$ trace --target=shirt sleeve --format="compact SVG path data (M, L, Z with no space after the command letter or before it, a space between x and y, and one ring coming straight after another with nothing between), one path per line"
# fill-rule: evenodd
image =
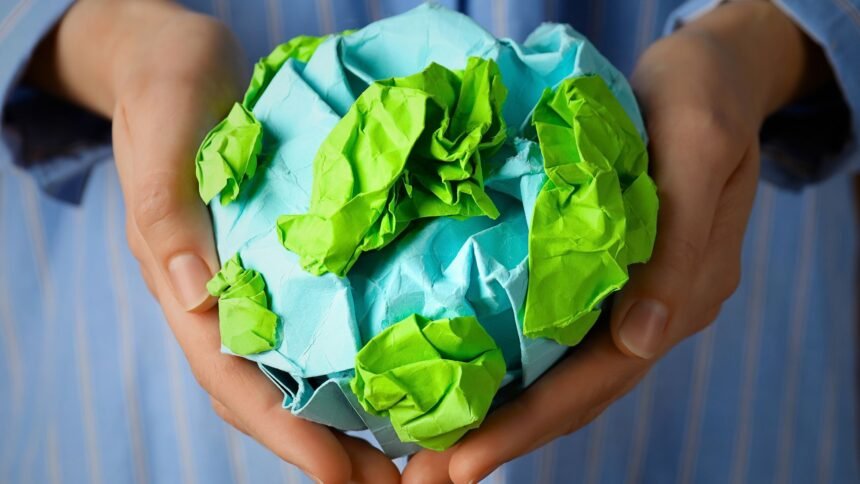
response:
M795 188L824 179L839 172L857 172L860 168L860 62L860 0L770 0L780 8L815 42L824 50L835 77L833 84L810 96L784 108L767 119L761 132L762 152L762 177L784 187ZM695 0L686 3L669 16L664 34L669 34L681 26L725 2L727 0Z
M30 174L44 191L56 198L72 202L79 201L89 169L95 161L110 156L110 131L108 122L71 105L22 85L22 77L33 53L41 40L49 33L73 2L73 0L13 0L0 3L0 114L2 125L0 140L0 172L7 170L23 170Z

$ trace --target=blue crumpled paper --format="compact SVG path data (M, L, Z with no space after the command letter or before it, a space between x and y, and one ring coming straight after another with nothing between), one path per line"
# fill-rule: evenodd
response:
M508 370L501 394L509 394L529 385L563 355L567 348L549 340L523 337L521 315L527 288L528 227L534 202L546 178L538 144L520 137L543 90L570 76L596 74L602 77L645 139L645 131L632 91L623 76L581 35L567 25L541 24L522 45L507 39L498 40L466 16L435 5L423 5L405 14L379 21L347 36L334 36L322 43L307 64L290 59L277 73L252 110L265 129L259 171L231 205L211 204L218 251L223 262L239 252L246 268L259 271L266 280L272 309L283 321L279 347L271 351L250 356L285 394L284 406L296 415L344 430L370 429L388 455L397 456L415 451L415 446L400 443L386 419L366 414L348 387L358 349L386 326L415 313L431 319L475 315L503 351ZM303 270L296 255L284 249L273 224L281 214L305 213L309 206L314 155L325 137L370 81L410 75L435 62L451 69L462 69L471 55L496 60L509 93L503 111L508 127L508 140L489 165L498 167L486 177L486 188L502 215L496 221L482 216L463 220L438 218L382 249L362 256L345 279L331 274L316 276Z

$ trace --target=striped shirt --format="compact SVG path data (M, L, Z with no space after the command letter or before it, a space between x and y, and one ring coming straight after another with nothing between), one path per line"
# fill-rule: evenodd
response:
M196 383L155 302L149 294L125 242L123 204L105 123L36 95L13 89L33 47L68 6L68 1L0 0L0 90L6 99L0 155L0 411L0 483L205 483L306 482L308 478L217 418L206 395ZM487 478L487 482L679 483L860 483L857 441L857 220L852 201L851 165L857 167L857 152L845 151L833 176L825 178L813 161L792 156L791 144L778 152L789 157L765 165L773 182L761 182L744 246L742 283L712 327L678 346L632 391L585 428L505 465ZM496 35L520 40L543 20L566 21L588 36L623 71L629 73L638 54L666 29L717 4L713 1L610 0L523 2L512 0L441 1L467 12ZM252 61L292 35L324 33L357 27L416 5L412 0L329 0L285 2L277 0L187 0L188 7L218 16L237 33ZM856 0L785 0L785 9L828 51L858 129L860 3Z

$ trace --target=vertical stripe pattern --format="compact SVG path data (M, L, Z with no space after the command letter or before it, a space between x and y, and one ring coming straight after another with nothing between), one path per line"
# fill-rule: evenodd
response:
M713 357L713 350L716 328L712 325L700 336L695 347L694 375L691 390L690 404L686 419L686 427L678 480L679 484L690 484L694 482L696 460L700 447L701 423L708 392L708 383Z
M238 484L250 484L248 478L248 471L242 447L240 440L241 436L238 430L237 430L225 422L221 425L223 426L224 435L228 445L231 471L232 471L233 483Z
M12 310L12 301L9 284L7 277L0 275L0 325L2 325L3 355L7 365L10 384L5 387L9 389L9 401L11 405L10 421L13 425L21 420L20 415L24 401L24 362L19 346L15 317ZM8 226L6 220L5 186L6 178L0 174L0 256L4 255L7 250L3 229ZM9 475L16 444L10 439L5 439L2 447L2 455L0 455L0 478Z
M607 421L605 414L599 417L591 424L588 436L588 451L585 464L585 474L583 482L586 484L596 484L600 482L603 463L602 457L604 450L604 444Z
M197 387L151 296L146 292L125 242L121 193L114 170L108 163L95 166L79 207L56 201L38 190L39 173L54 169L52 159L27 170L12 165L18 149L52 145L61 137L47 129L20 130L4 117L0 142L0 403L0 483L28 483L178 482L197 484L254 483L269 479L291 484L307 481L298 468L283 462L215 418L206 394ZM850 270L857 226L846 213L851 196L838 183L824 182L823 187L796 194L762 184L744 246L743 283L714 326L669 353L630 396L623 398L589 426L493 472L484 482L562 483L634 483L859 482L856 416L856 325L847 302L856 298L856 278ZM542 20L569 22L588 35L626 73L680 0L592 0L582 1L442 0L446 5L459 7L497 35L521 39ZM190 5L216 16L233 29L252 59L297 34L328 33L400 12L419 4L419 0L313 0L183 0ZM66 0L8 0L0 12L0 92L8 94L12 82L40 34L49 31ZM819 1L851 28L860 23L860 0ZM716 0L693 0L680 11L685 19L715 6ZM856 45L842 30L831 37L843 46Z
M183 484L197 484L198 480L196 476L194 457L192 450L192 436L190 435L186 403L183 393L179 348L171 333L166 325L162 325L165 343L164 344L167 353L168 375L170 390L171 404L179 449L180 465Z
M805 204L801 229L803 236L799 261L799 268L794 289L792 315L790 324L787 353L787 381L780 411L779 440L776 444L778 450L776 482L787 483L792 481L791 470L795 435L794 426L797 408L798 389L803 353L803 346L806 324L808 317L809 296L816 229L816 191L808 190L805 195L810 200Z
M57 373L54 367L57 336L56 321L57 317L56 294L48 257L39 200L38 188L32 179L22 185L22 202L24 209L26 227L32 249L31 253L34 258L41 306L41 319L30 323L40 326L42 343L48 354L39 362L39 371L36 377L46 388L46 393L34 403L37 413L43 418L40 426L32 430L26 444L25 462L36 457L37 449L41 447L43 459L47 461L47 468L51 482L57 482L57 474L58 458L55 439L57 420L56 410L53 406L56 398L55 390Z
M763 322L766 311L766 296L771 222L773 214L774 192L773 187L765 186L761 194L763 215L756 228L756 240L755 259L752 266L753 281L746 321L746 334L744 339L743 370L738 416L738 427L734 453L731 468L731 484L740 484L746 481L750 444L753 428L755 388Z
M82 414L85 436L85 452L89 473L88 479L91 484L102 484L100 451L97 427L97 418L94 407L95 403L93 384L93 371L91 360L86 310L84 290L87 286L85 279L88 273L86 269L86 253L85 249L86 237L85 229L88 221L84 210L77 210L75 216L75 251L76 255L74 281L75 279L75 345L76 363L78 371Z
M130 436L134 478L136 484L145 484L149 481L146 463L147 455L143 434L143 426L141 421L140 400L136 375L136 361L135 342L133 337L135 321L132 311L127 279L124 273L121 244L125 243L123 237L124 231L118 221L121 216L115 208L123 206L116 182L107 185L107 205L105 225L107 231L105 235L108 247L109 275L113 292L119 333L118 347L121 355L122 390L124 395L127 412L127 423Z
M634 421L634 426L631 441L631 446L630 457L627 466L625 483L632 484L640 482L646 446L651 428L651 409L654 396L654 381L656 377L654 373L657 370L652 370L644 379L640 385Z

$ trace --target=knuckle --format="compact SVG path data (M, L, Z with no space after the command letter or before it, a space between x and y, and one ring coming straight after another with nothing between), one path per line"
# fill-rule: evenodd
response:
M170 183L165 183L161 176L152 181L147 181L136 189L132 213L135 223L141 234L145 237L150 237L155 229L165 221L172 217L177 207L175 191L170 189Z
M743 151L755 137L755 132L748 129L745 122L738 119L739 115L719 106L700 104L685 104L670 108L666 113L649 123L648 128L655 139L663 140L667 149L684 151L688 163L709 173L726 175L743 155ZM659 159L660 153L655 153Z
M684 135L689 139L695 140L701 149L700 153L706 153L710 155L701 157L696 162L706 168L716 169L736 154L731 152L732 148L738 145L738 139L744 139L744 135L736 128L736 123L731 121L731 116L721 110L691 108L686 114L683 122L686 127Z
M724 109L717 107L707 107L697 106L688 108L686 115L686 119L682 120L687 127L689 133L697 134L701 135L703 140L714 138L717 142L729 140L738 134L736 127L737 123L733 121L734 116L729 113Z
M668 280L688 280L699 269L703 254L699 246L686 237L676 235L674 236L667 236L664 240L665 245L668 249L660 262Z

